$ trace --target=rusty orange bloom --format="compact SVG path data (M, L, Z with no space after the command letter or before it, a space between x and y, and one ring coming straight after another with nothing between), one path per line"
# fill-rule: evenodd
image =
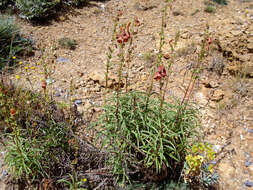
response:
M156 80L160 80L166 76L167 75L166 70L164 65L160 65L157 69L157 71L154 76L155 81Z
M11 115L15 115L16 114L16 110L13 108L11 108L10 111Z
M130 30L129 28L131 24L131 22L129 22L126 27L127 28L121 27L120 28L120 33L116 35L117 42L121 44L121 43L126 42L128 41L131 36L130 34Z
M41 87L44 89L46 89L47 85L47 84L45 80L43 80L42 83Z

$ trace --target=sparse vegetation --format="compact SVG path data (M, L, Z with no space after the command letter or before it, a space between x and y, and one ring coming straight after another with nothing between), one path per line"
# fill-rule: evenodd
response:
M196 9L191 15L193 16L197 14L199 11L199 9Z
M78 6L88 1L86 0L53 0L55 1L47 0L16 0L10 1L2 0L0 3L0 7L1 9L5 9L8 5L11 5L11 7L18 10L19 14L20 17L28 20L32 20L42 18L48 18L48 16L56 13L59 8L62 8L68 6Z
M227 5L228 4L227 0L212 0L215 2L222 5Z
M60 38L58 41L58 42L61 47L74 50L75 49L77 44L76 40L68 38L63 37L65 38Z
M21 36L19 32L18 26L15 24L12 18L6 16L0 15L0 39L1 43L0 48L0 70L8 63L9 67L13 65L15 61L16 60L11 58L22 54L28 54L30 53L32 49L30 40Z
M208 13L215 13L215 8L211 5L209 5L205 7L204 11Z

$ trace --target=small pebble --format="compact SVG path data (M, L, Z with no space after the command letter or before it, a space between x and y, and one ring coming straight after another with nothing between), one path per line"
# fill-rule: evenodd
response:
M79 100L75 100L74 104L75 102L75 105L79 105L82 104L82 100L78 99Z
M252 164L252 162L248 160L245 162L245 166L248 167Z
M244 185L245 183L245 186L249 187L253 187L253 182L251 181L245 181Z
M61 88L57 89L55 91L55 96L58 97L62 96L64 92Z
M58 57L56 61L59 63L68 63L70 60L68 58L60 57L59 58Z
M55 93L56 98L57 97L60 97L61 95L61 93L59 91Z
M248 129L247 132L249 133L253 133L253 129Z

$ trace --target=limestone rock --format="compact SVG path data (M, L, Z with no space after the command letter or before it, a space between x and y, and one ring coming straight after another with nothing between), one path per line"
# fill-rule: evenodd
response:
M96 83L102 84L105 83L105 74L104 74L101 72L93 71L95 72L90 73L88 77L88 80L91 80L95 82Z
M224 95L224 91L219 89L215 91L214 92L211 98L212 101L218 102L223 99Z
M207 88L215 88L219 87L219 83L216 81L203 81L204 86Z
M247 47L250 52L253 52L253 42L251 42L247 44Z

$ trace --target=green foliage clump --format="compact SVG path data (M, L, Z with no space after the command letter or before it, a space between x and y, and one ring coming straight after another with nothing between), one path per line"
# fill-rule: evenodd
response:
M85 0L15 0L15 4L17 9L18 9L20 17L29 20L43 18L47 17L52 14L56 13L57 9L57 8L61 8L64 6L78 6L87 1Z
M211 5L210 5L206 6L206 8L204 10L205 12L210 13L215 13L215 8Z
M19 34L19 30L17 26L14 22L12 18L8 17L3 17L5 16L0 15L0 69L4 67L9 60L10 62L10 58L26 51L30 51L31 47L31 42L30 40L23 37ZM11 61L10 64L12 63Z
M228 4L227 0L212 0L215 2L219 4L226 5Z
M61 175L61 172L67 173L71 171L71 162L69 158L74 152L69 140L73 138L70 134L68 128L68 123L64 121L63 117L51 101L47 101L38 95L27 91L15 88L13 86L4 84L1 81L0 86L0 103L1 107L0 111L1 133L1 138L5 140L6 150L5 162L8 167L11 174L19 180L25 183L30 184L37 180L41 180L42 178L53 179L53 176Z
M83 3L87 2L87 0L63 0L62 3L70 6L75 5L73 6L78 6L82 4Z
M75 49L77 44L76 40L68 38L67 38L63 37L65 38L60 38L58 41L58 42L61 47L70 49L74 50Z
M20 17L23 18L30 20L31 19L44 17L48 16L49 12L61 1L49 0L16 0L16 6L18 9L20 13Z
M193 141L197 134L196 129L198 126L197 111L192 106L187 108L179 103L171 104L164 102L162 107L159 98L149 98L145 93L139 92L129 92L113 98L105 105L104 110L97 125L101 130L99 135L103 135L102 143L106 148L112 154L109 158L109 164L112 168L114 173L117 177L117 180L123 182L126 180L131 181L132 179L140 177L149 181L157 181L162 180L169 175L174 177L178 175L183 166L186 154L191 144L189 140Z

